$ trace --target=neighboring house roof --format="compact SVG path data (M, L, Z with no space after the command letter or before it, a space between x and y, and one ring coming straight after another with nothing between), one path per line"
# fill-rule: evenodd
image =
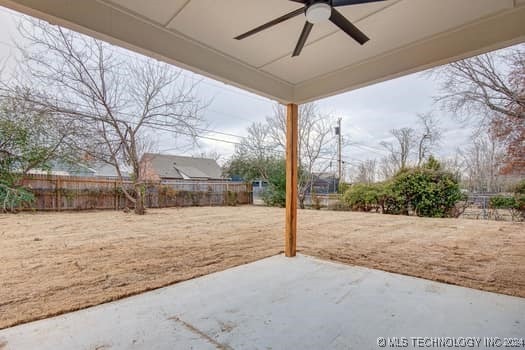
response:
M198 158L181 156L146 153L142 158L141 162L147 162L148 171L149 170L162 179L164 178L175 179L220 179L222 173L221 169L215 160L206 158Z
M99 177L118 177L118 173L113 165L108 164L104 163L99 163L101 164L93 164L94 176ZM122 167L121 166L121 171L123 178L130 177L130 173L128 169L122 169Z
M53 160L49 162L49 169L33 169L28 172L30 174L42 174L64 176L93 176L96 171L87 165L80 163L76 163L59 160Z
M117 178L118 174L114 166L105 163L93 162L68 162L60 160L52 160L49 164L49 169L32 169L27 174L44 175L70 176L87 177ZM124 178L129 178L130 174L129 169L126 168L121 170Z

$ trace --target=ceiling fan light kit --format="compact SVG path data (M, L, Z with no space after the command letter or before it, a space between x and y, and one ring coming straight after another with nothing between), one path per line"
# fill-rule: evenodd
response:
M304 15L306 20L295 48L293 52L292 57L298 56L302 50L315 23L316 24L321 23L329 20L341 30L362 45L370 39L354 25L335 8L337 7L360 4L383 1L386 0L293 0L289 0L291 1L304 4L305 6L284 15L253 29L234 38L240 40L244 39L271 27L302 14Z

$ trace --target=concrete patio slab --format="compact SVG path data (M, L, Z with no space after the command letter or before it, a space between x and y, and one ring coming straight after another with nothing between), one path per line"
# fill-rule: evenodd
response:
M276 256L153 291L79 311L6 329L0 331L0 349L194 349L379 349L383 336L387 347L418 348L459 348L490 348L503 347L505 341L516 342L525 337L525 299L474 290L386 272L324 261L301 255L293 259ZM491 337L493 347L487 346L485 337ZM519 343L511 343L523 348Z

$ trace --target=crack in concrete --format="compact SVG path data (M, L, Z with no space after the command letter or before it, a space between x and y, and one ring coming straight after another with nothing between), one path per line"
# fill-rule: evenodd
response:
M368 276L368 272L367 274L363 274L363 275L347 283L348 286L352 286L360 283ZM341 296L335 301L335 304L339 304L351 294L352 290L353 289L350 289Z
M221 344L204 332L189 323L188 323L176 316L175 316L167 318L170 320L173 320L181 324L189 330L194 333L198 335L212 344L218 349L221 350L232 350L234 349L225 344Z

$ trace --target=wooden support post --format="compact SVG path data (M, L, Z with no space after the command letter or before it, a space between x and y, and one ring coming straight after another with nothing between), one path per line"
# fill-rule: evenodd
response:
M288 257L294 257L296 254L296 239L297 217L297 205L298 155L298 105L294 104L287 104L287 111L286 144L286 218L285 241L285 255Z

